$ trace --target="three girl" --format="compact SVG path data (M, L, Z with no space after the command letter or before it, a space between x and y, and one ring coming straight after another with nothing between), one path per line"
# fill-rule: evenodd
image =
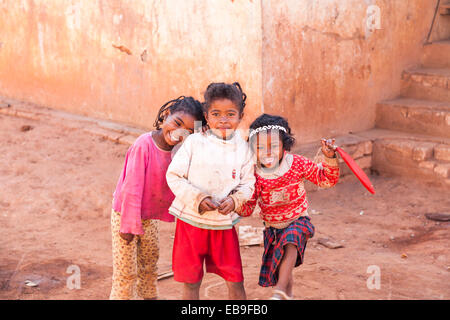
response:
M293 269L303 263L304 253L307 242L314 234L314 228L307 213L308 205L304 184L305 178L323 188L331 187L337 183L339 174L338 162L333 147L334 141L322 140L322 152L324 156L322 162L317 164L302 156L288 153L295 142L287 121L282 117L263 114L250 125L249 142L256 155L256 165L255 174L256 178L255 191L251 199L241 206L237 211L242 217L251 215L256 205L260 207L260 215L266 227L264 231L264 250L259 280L259 285L264 287L271 286L275 287L272 299L292 299L293 278L292 273Z
M200 102L190 97L182 96L166 103L159 111L155 124L156 130L142 135L137 139L127 152L123 169L119 178L113 198L111 221L113 252L113 275L110 299L134 299L139 296L145 299L157 299L157 263L159 255L158 236L158 220L169 222L174 222L173 216L168 213L168 209L174 197L166 182L165 175L171 159L171 150L189 134L194 131L195 121L204 121L202 106Z

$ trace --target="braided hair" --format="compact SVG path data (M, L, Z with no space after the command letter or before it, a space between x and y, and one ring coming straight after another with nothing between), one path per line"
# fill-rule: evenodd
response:
M245 107L246 103L245 103L247 96L243 91L239 83L235 82L231 84L221 83L213 83L209 84L204 94L204 100L205 98L204 107L204 111L207 112L213 101L222 99L226 99L230 100L239 108L239 112L242 113Z
M172 114L176 112L183 112L192 115L197 121L202 121L202 125L206 125L206 121L204 117L202 104L197 100L192 97L181 96L176 99L171 100L165 103L159 110L156 119L154 123L154 127L158 130L160 129L160 125L163 123L166 116L169 112Z
M280 116L271 115L264 113L254 120L249 127L250 131L267 126L280 126L286 129L286 133L282 130L278 130L279 135L281 140L283 144L283 148L287 151L290 151L295 142L295 138L294 138L290 128L287 120ZM255 141L257 135L255 134L249 139L252 141L249 141L252 146L255 145L251 142Z

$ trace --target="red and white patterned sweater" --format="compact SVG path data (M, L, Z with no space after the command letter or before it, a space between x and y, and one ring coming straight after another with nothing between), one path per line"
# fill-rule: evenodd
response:
M255 184L255 190L251 199L242 205L235 211L241 216L250 216L258 203L261 210L260 215L267 226L272 226L276 228L285 228L292 222L301 216L307 214L308 203L304 186L304 180L307 179L322 188L328 188L333 186L338 182L339 172L339 168L337 158L328 158L324 157L321 163L316 163L300 155L286 153L283 160L285 168L285 173L275 178L264 178L261 173L255 170L256 183Z

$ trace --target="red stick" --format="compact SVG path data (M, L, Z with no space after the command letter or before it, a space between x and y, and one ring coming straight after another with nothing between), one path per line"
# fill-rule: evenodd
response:
M336 150L351 170L356 176L364 186L367 190L373 194L375 194L375 191L373 186L369 179L362 169L359 167L351 156L339 147L336 147L335 151Z

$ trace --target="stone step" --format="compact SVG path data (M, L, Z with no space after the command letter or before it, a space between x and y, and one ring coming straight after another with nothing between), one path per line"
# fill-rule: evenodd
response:
M438 144L430 142L421 142L405 139L382 139L374 141L373 145L372 166L372 170L376 171L381 174L388 175L407 176L421 179L450 188L450 160L447 155L450 149L450 144ZM439 154L439 149L443 150L442 155L443 160L436 159L435 154Z
M355 133L360 139L372 141L372 153L371 172L386 175L414 177L436 185L440 185L450 189L450 138L446 137L427 135L419 133L412 134L407 132L375 128L366 131Z
M131 145L139 136L148 131L144 129L133 127L128 125L106 120L98 119L74 114L59 110L47 108L30 103L22 102L17 100L5 98L0 96L0 114L24 118L37 121L43 121L60 125L68 128L77 129L109 140L128 145Z
M423 48L423 54L421 62L424 67L429 68L450 68L450 39L446 40L438 41L425 45Z
M403 97L419 99L450 102L450 69L446 68L420 68L416 69L408 70L402 73L402 83L401 96Z
M377 128L372 129L352 134L357 136L361 139L371 140L373 142L377 140L392 140L396 139L405 140L409 140L414 141L418 143L425 142L429 142L439 144L445 144L450 145L450 138L445 137L435 136L418 133L413 134L408 132L392 130Z
M440 14L443 15L450 15L450 2L446 2L448 3L441 3L439 9Z
M376 113L376 127L379 128L398 130L414 133L419 133L429 135L442 136L450 138L450 102L444 102L403 98L399 98L392 100L384 101L377 104Z
M404 176L419 178L433 184L450 188L450 138L421 134L412 134L407 132L374 128L370 130L354 133L336 138L336 144L343 148L366 173L370 179L372 174ZM320 140L312 143L299 145L291 152L303 155L312 160L320 153ZM339 158L340 172L339 183L345 183L350 180L357 180L354 175L343 161ZM316 186L307 182L304 187L309 191L318 190Z
M432 33L430 39L432 42L450 39L450 14L445 14L447 15L442 15L436 16L435 22L433 26ZM446 9L447 12L450 11Z
M414 177L430 183L443 186L450 189L450 138L426 135L422 134L412 134L406 132L382 129L373 129L357 133L358 137L362 139L370 139L372 142L372 154L371 171L384 175L403 176Z

